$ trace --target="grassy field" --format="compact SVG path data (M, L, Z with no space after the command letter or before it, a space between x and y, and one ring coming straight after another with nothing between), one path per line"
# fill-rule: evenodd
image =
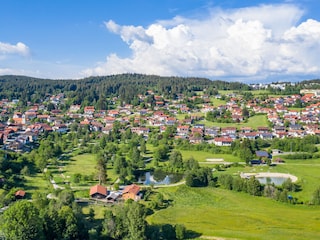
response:
M241 239L320 239L319 227L320 221L320 207L307 206L303 205L291 205L278 202L262 197L254 197L244 193L238 193L226 190L214 188L191 188L183 186L173 188L167 188L159 189L166 197L173 200L173 206L163 210L159 211L148 217L148 222L155 224L168 223L175 224L179 223L185 225L188 230L192 230L205 236L211 236Z
M24 190L28 191L27 192L32 194L39 191L39 192L43 192L47 193L48 191L52 190L52 186L49 182L49 181L44 178L42 173L38 173L38 174L28 177L29 176L25 176L26 181Z
M306 202L310 200L313 193L317 187L320 187L320 158L315 160L286 160L287 163L279 165L272 170L275 171L293 174L298 177L298 184L302 187L302 191L295 193L295 195L300 201Z
M181 153L184 160L189 158L192 157L196 160L200 162L205 162L207 158L208 159L224 159L224 161L229 162L240 162L241 160L237 157L230 154L217 154L201 151L193 151L183 150L179 150Z
M93 173L95 173L96 160L95 155L91 154L83 154L72 157L70 160L64 162L67 164L65 165L64 170L68 175L72 175L76 173L79 173L83 175L89 175Z
M225 123L211 122L206 120L202 120L197 123L204 124L205 124L205 126L211 127L213 126L222 128L225 127L236 127L239 129L242 127L252 127L253 129L257 129L255 128L263 126L268 126L268 122L266 116L264 115L257 115L250 117L247 122L235 123Z
M244 91L238 92L240 91L234 90L219 90L219 92L221 95L225 95L235 93L242 94L246 92L250 92L251 93L255 96L263 95L266 94L270 95L270 92L267 90L262 89L260 90Z
M226 101L224 100L219 99L215 98L211 98L210 100L213 105L213 106L217 107L221 105L225 105L226 103Z

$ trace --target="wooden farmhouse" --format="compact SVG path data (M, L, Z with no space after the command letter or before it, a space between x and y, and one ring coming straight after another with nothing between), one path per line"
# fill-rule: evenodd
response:
M92 198L101 199L106 198L108 194L107 192L107 188L98 184L90 188L90 197Z
M131 184L133 185L129 185L124 188L122 192L122 197L124 200L131 199L136 201L140 199L139 193L140 191L140 186L136 185L137 184Z

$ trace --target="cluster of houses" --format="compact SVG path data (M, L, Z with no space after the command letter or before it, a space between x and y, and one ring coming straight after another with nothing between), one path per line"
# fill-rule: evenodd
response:
M96 185L91 187L89 192L90 198L95 200L99 200L106 203L113 203L130 199L137 201L141 199L142 195L140 186L135 184L128 185L124 187L120 190L115 191L111 190L108 190L107 187L98 184ZM19 190L15 192L15 200L24 199L26 194L25 190L20 189Z
M27 151L30 144L36 141L41 133L48 131L54 131L62 133L68 132L70 124L76 122L81 126L86 126L92 131L97 131L107 134L111 132L116 121L122 123L134 133L140 134L147 138L153 128L159 128L160 132L165 132L168 126L173 126L175 130L174 138L187 140L191 143L199 143L206 142L221 146L230 146L235 139L255 139L259 138L266 139L292 137L303 137L310 134L319 135L320 98L318 92L312 91L302 93L289 96L269 97L264 100L256 99L245 101L239 96L232 94L228 96L226 104L218 106L213 106L208 95L193 96L191 100L198 98L202 99L202 105L195 108L189 108L183 101L184 97L181 93L177 99L166 99L161 96L154 95L155 105L134 106L129 104L119 105L114 104L114 110L99 110L92 106L71 105L68 111L63 111L58 107L66 100L62 94L52 96L48 99L56 107L49 110L46 104L29 104L27 110L23 112L18 111L16 107L19 100L10 101L6 99L0 100L0 143L4 148L16 151ZM208 127L204 124L198 124L199 120L203 120L206 114L211 111L218 111L222 112L229 111L234 122L238 123L244 121L243 109L247 109L252 114L265 114L272 127L262 126L255 129L248 127L239 128L235 127ZM293 110L289 108L298 102L303 103L306 107L301 110ZM138 95L139 99L143 102L147 95ZM182 120L178 118L178 114L185 114L186 118ZM150 90L147 94L155 94ZM113 104L118 100L114 97Z
M94 199L102 201L108 203L113 203L122 200L126 200L131 199L135 201L137 201L141 199L141 189L139 185L134 184L126 186L121 190L115 191L111 191L109 190L105 187L99 184L96 185L90 188L90 192L89 194L91 199Z

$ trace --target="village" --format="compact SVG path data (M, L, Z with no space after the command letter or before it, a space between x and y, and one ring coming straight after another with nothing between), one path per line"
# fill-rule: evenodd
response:
M165 99L161 96L156 95L150 90L147 94L138 96L142 103L151 94L155 100L155 106L134 106L130 104L116 104L118 99L116 97L111 100L115 107L110 110L96 110L94 106L71 105L66 112L58 108L66 101L64 94L52 95L42 104L35 104L29 103L27 110L23 112L17 110L18 99L10 101L6 99L0 100L0 118L8 120L0 122L0 143L3 149L22 152L31 150L34 142L45 132L51 132L68 133L71 123L77 123L81 126L86 126L92 131L107 134L111 132L116 121L126 128L130 128L132 133L142 134L146 140L152 129L158 129L162 134L168 126L174 127L175 133L174 139L182 139L194 144L205 142L219 146L230 146L235 139L246 139L253 140L258 138L267 139L294 137L303 137L307 135L319 135L320 131L318 123L320 110L320 96L318 92L312 90L289 96L268 97L264 100L254 99L245 101L240 94L227 94L228 101L223 105L215 106L209 101L212 96L205 95L193 96L190 100L200 99L201 104L197 104L197 108L190 108L183 102L184 96L180 94L177 99ZM214 111L224 113L229 112L230 118L230 126L224 127L215 126L206 124L205 115ZM238 127L239 123L243 122L249 117L256 114L265 115L268 121L268 125L261 125L256 128L250 127ZM306 107L297 110L290 109L298 101ZM244 113L245 108L249 113L245 118ZM48 109L49 104L53 105L52 109ZM178 115L185 116L181 120ZM221 98L218 94L215 98Z

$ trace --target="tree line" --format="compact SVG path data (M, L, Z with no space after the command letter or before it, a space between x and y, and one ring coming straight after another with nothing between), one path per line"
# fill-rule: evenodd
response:
M27 102L39 103L45 100L48 95L52 95L60 93L64 93L70 100L67 104L80 104L87 105L92 104L96 105L97 109L105 109L105 103L106 97L114 96L119 97L122 102L131 103L136 100L138 94L146 94L147 90L151 90L158 94L170 98L175 99L178 94L187 94L196 91L201 91L206 90L210 93L214 90L236 90L243 89L247 90L250 88L248 85L236 82L213 81L203 78L163 77L154 75L132 74L121 74L115 75L96 77L91 77L78 80L59 80L41 79L23 76L16 76L12 75L4 76L0 76L0 99L19 99L21 106L27 106Z

